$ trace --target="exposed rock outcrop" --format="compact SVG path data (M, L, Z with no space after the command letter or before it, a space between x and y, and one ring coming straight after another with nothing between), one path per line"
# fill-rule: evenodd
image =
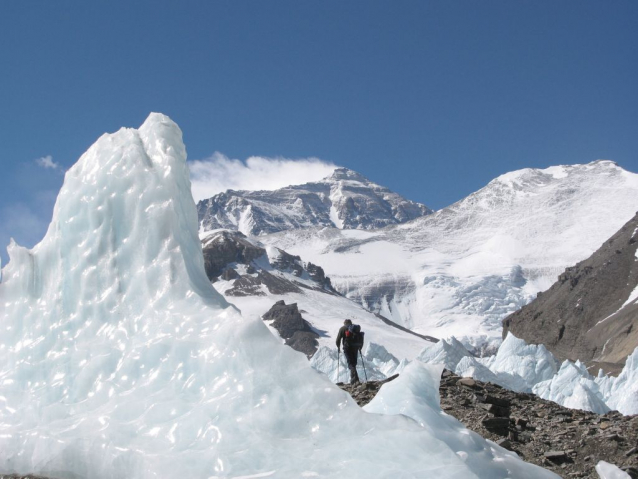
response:
M234 282L223 292L227 296L265 296L264 288L272 294L300 293L302 288L310 288L334 294L330 279L325 274L322 268L311 263L304 263L299 256L295 256L277 248L270 248L274 254L269 255L266 249L253 242L240 232L221 230L211 234L202 240L205 268L208 278L213 282L221 280Z
M285 340L285 344L305 354L310 358L318 350L318 340L319 334L314 331L309 323L304 319L299 311L296 303L286 305L283 299L274 304L271 309L262 316L262 319L266 321L272 321L271 326L276 329L281 337Z
M543 344L558 358L574 360L579 359L590 366L601 367L607 372L616 373L620 371L626 358L638 345L638 298L633 296L638 287L638 213L595 252L592 256L572 267L567 268L549 290L539 294L535 300L504 320L503 337L510 331L528 343Z
M265 255L267 251L263 248L255 245L246 239L245 235L236 232L226 231L220 231L210 235L203 241L203 245L205 269L207 275L211 281L216 281L223 273L229 265L236 263L248 265L256 259Z

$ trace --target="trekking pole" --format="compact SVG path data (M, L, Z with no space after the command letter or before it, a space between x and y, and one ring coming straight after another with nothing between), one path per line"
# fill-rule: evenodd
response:
M337 376L337 384L339 381L339 373L340 357L340 349L338 349L338 353Z
M361 350L359 350L361 358L361 363L363 367L364 371L365 379L366 379L366 383L368 382L367 375L365 368L364 360L362 355Z

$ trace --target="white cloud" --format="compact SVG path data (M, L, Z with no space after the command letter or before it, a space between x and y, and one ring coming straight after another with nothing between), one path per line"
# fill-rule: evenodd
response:
M315 158L295 159L277 158L251 157L244 161L229 158L217 151L211 157L204 160L189 161L192 185L192 191L195 201L209 198L218 193L229 189L240 190L273 190L292 185L302 184L322 179L331 174L337 166L331 163Z
M51 155L47 155L47 156L42 157L35 160L36 163L40 166L46 169L56 169L60 167L59 163L54 162Z

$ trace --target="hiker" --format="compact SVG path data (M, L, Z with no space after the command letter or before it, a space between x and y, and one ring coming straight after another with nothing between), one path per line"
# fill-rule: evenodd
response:
M343 348L350 374L350 384L360 383L356 368L357 364L357 355L363 346L363 335L358 325L354 325L350 319L346 319L343 326L339 330L336 340L337 349L340 351L342 339L343 341Z

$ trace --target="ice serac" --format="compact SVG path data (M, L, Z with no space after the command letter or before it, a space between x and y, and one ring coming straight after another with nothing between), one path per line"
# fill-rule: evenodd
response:
M441 414L439 404L439 380L443 367L442 365L424 365L417 361L408 365L397 379L384 385L374 399L364 407L366 411L382 414L400 414L411 418L427 430L431 432L463 461L473 474L465 477L477 477L483 479L510 477L521 479L539 479L555 475L546 470L523 463L518 455L490 442L487 448L485 440L475 432L469 430L452 416Z
M533 392L542 398L551 400L567 407L595 412L601 414L607 413L610 409L604 402L603 395L599 392L599 388L594 379L588 372L584 364L579 361L572 363L567 360L562 363L560 370L550 379L537 383L533 388Z
M558 360L542 345L528 345L522 340L513 336L510 332L495 356L487 358L475 358L465 351L460 343L456 342L453 349L448 340L443 340L419 354L416 360L429 364L441 364L450 369L455 365L454 371L457 375L495 384L517 392L531 392L544 399L553 401L565 407L595 412L602 415L614 409L625 415L638 414L638 347L626 358L626 363L618 377L608 376L601 369L597 377L591 376L583 362L565 360L558 370Z
M55 477L127 478L334 477L428 477L434 475L441 478L512 477L553 477L557 476L519 461L515 472L486 441L476 443L468 455L481 454L481 470L438 437L465 432L442 421L427 428L407 417L367 414L326 378L309 367L307 360L275 339L261 320L245 320L213 288L206 277L180 130L168 117L153 113L139 130L126 129L101 137L67 174L54 211L54 218L44 240L30 251L13 244L0 291L0 472L40 473ZM428 393L414 384L406 405Z
M358 173L345 168L337 168L332 175L317 182L286 187L275 191L237 191L231 190L218 194L207 200L200 201L197 206L202 232L222 228L240 231L248 236L256 236L288 230L300 229L317 226L324 227L336 227L340 229L373 229L406 222L415 218L432 213L430 209L421 204L408 200L386 188L372 182Z
M448 339L443 339L431 347L423 349L416 359L427 364L431 364L442 363L449 371L454 371L458 363L465 357L471 355L463 345L455 338L452 337Z

